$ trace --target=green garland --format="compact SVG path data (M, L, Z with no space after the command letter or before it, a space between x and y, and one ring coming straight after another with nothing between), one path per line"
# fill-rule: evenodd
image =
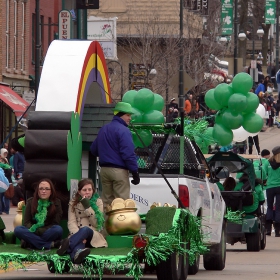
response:
M196 120L192 120L188 118L184 118L184 135L190 139L191 140L195 140L195 137L201 136L205 132L209 125L208 121L204 118L203 118ZM174 122L175 127L167 125L156 125L150 124L152 125L144 124L138 124L130 125L129 128L131 132L141 130L149 130L153 132L151 133L158 134L163 134L176 133L176 126L180 126L181 119L177 118ZM210 143L212 139L209 138L208 140Z
M97 192L91 197L90 201L90 205L93 210L94 210L97 221L97 228L99 232L103 227L105 221L103 213L101 212L96 203L97 199L100 197Z
M47 216L47 208L52 204L49 200L45 200L39 199L38 201L37 212L35 215L35 220L38 222L35 224L33 224L29 230L31 232L35 232L39 227L43 227Z
M120 270L128 270L127 276L132 276L135 280L139 280L143 274L140 262L138 256L139 249L134 247L126 254L118 255L118 248L113 249L112 254L106 255L98 253L94 255L95 249L92 249L91 254L87 257L82 265L77 266L72 263L69 255L59 256L53 252L47 251L27 251L29 254L11 253L4 252L6 246L2 246L0 256L0 269L6 270L11 266L16 269L21 268L25 269L25 262L47 262L53 271L57 273L64 273L65 270L72 272L78 271L86 277L102 279L105 271L108 270L114 274ZM197 254L202 254L208 251L207 247L202 243L201 222L186 209L176 209L173 219L171 228L166 233L161 233L157 236L153 235L143 234L150 240L145 248L145 256L147 264L156 265L160 262L165 260L169 257L171 253L176 252L179 254L188 254L190 263L193 263ZM190 239L190 244L185 243Z
M243 218L242 217L245 212L243 211L238 211L240 210L235 211L231 211L231 209L227 207L227 209L226 213L224 217L230 222L238 224L242 224L243 220Z

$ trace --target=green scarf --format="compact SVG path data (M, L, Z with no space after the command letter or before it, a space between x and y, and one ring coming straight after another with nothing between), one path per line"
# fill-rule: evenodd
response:
M48 200L43 200L39 199L38 202L37 212L35 215L35 220L38 222L35 224L33 224L29 230L31 232L35 232L39 227L43 227L47 216L47 209L52 203Z
M96 202L99 197L98 193L96 193L91 197L90 201L90 205L93 210L94 210L97 221L97 227L98 231L102 229L104 222L104 218L103 214L98 207L96 203Z

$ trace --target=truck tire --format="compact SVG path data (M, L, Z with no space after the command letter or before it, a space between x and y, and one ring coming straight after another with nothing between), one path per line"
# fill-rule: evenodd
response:
M261 247L261 238L260 229L258 229L258 231L254 233L246 233L246 235L247 251L252 251L256 252L260 251Z
M200 256L201 255L197 254L195 261L191 266L189 263L188 274L190 275L194 275L198 272L199 268L200 260Z
M51 259L48 263L47 261L47 265L49 272L53 273L57 272L55 270L54 263ZM70 270L70 266L69 268L68 264L65 264L65 266L62 272L63 273L68 273Z
M226 234L225 232L226 224L224 221L221 234L221 239L219 244L212 245L209 249L210 249L210 251L206 253L203 257L204 268L207 270L222 270L225 268L226 254Z
M185 254L183 255L179 255L175 253L172 253L169 258L165 261L161 261L156 267L156 271L157 277L158 280L186 280L188 275L188 259Z
M266 246L266 230L263 224L262 225L262 233L261 246L261 250L264 250Z

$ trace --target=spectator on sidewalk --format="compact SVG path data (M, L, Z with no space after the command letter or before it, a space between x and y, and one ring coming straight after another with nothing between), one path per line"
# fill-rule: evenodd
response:
M178 105L176 102L175 98L172 98L170 101L169 105L168 106L168 114L166 120L166 122L173 122L174 120L174 119L178 118L179 114L179 110Z
M260 154L260 150L259 141L258 135L254 136L249 136L248 138L249 150L249 154L252 154L253 148L254 145L256 148L258 156Z

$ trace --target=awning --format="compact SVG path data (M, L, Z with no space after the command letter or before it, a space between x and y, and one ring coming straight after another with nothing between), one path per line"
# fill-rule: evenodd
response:
M26 110L29 105L29 103L22 98L8 86L2 85L0 85L0 99L12 109L17 117L20 117Z

